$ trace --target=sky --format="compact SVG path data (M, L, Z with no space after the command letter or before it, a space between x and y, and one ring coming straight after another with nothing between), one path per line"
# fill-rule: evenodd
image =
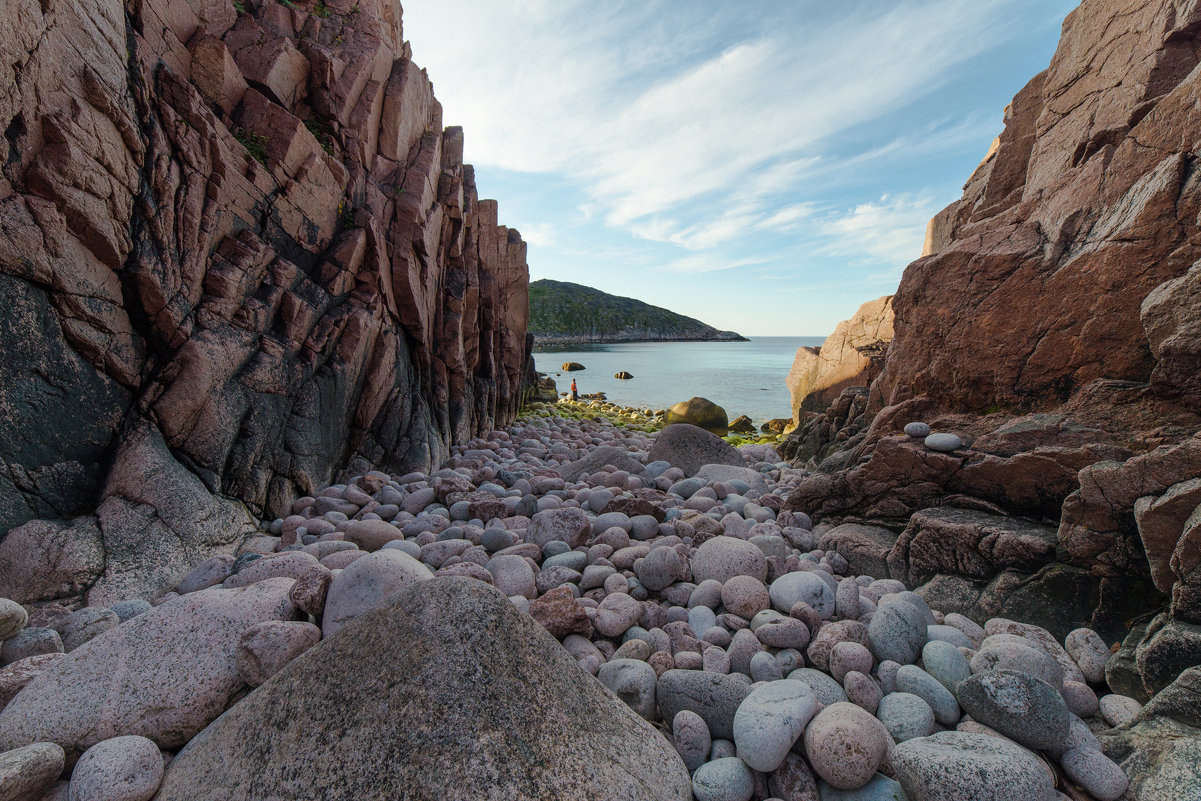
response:
M444 124L464 126L466 160L475 165L479 194L499 201L501 223L519 230L528 244L529 276L579 283L663 307L748 336L825 336L863 302L894 292L906 264L920 256L927 220L962 194L962 187L1003 127L1003 108L1029 79L1048 66L1072 0L453 0L408 0L402 21L417 64L427 69L444 110Z

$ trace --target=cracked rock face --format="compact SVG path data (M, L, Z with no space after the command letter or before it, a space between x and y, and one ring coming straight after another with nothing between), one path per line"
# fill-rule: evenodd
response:
M1197 349L1187 340L1201 313L1178 302L1195 296L1195 281L1179 281L1201 256L1197 228L1201 189L1190 163L1199 120L1196 33L1201 11L1181 11L1176 2L1113 3L1087 0L1065 20L1063 37L1048 69L1031 80L1007 108L1005 129L992 150L969 180L963 197L932 219L924 257L909 266L893 300L896 332L881 385L883 399L892 404L924 394L953 408L979 410L992 406L1028 408L1066 401L1083 386L1102 378L1152 383L1155 394L1176 400L1196 397Z
M127 581L139 542L166 542L154 559L182 566L238 540L251 512L269 518L343 471L428 469L444 458L449 443L509 422L515 411L528 356L525 246L517 232L498 225L496 202L477 199L472 167L462 163L463 131L445 128L428 76L413 63L402 36L399 6L378 0L313 4L93 0L15 1L0 36L0 122L8 155L0 172L0 341L7 356L0 368L0 534L18 528L29 542L70 541L43 557L52 567L24 596L31 599L80 594L153 595L167 576ZM121 468L122 442L150 449L169 491ZM53 523L97 510L95 522Z

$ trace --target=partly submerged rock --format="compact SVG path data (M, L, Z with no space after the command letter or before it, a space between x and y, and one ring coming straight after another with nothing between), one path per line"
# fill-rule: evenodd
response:
M170 764L158 800L320 798L332 801L379 797L422 799L689 799L690 779L675 749L660 734L580 669L551 636L492 587L470 579L445 577L408 586L296 660L198 735Z
M697 426L719 436L724 436L728 431L728 417L724 408L703 397L694 397L686 401L674 404L666 412L664 420L668 425L684 423Z

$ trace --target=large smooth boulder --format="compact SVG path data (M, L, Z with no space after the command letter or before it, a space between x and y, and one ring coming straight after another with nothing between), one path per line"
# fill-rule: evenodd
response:
M335 576L327 593L322 622L323 636L330 637L351 620L411 583L428 580L432 575L427 567L411 556L396 549L384 549L358 559Z
M1038 757L1012 742L988 735L950 731L904 741L893 750L891 760L897 777L909 798L924 801L1049 801L1057 797L1050 773Z
M188 744L170 764L157 800L315 798L333 801L368 798L453 799L690 799L690 778L677 753L663 736L578 667L553 637L494 588L468 578L442 577L408 586L284 668Z
M626 450L612 446L601 446L591 450L584 456L577 460L560 466L556 471L566 482L575 482L582 476L598 472L607 465L635 474L641 473L645 466Z
M667 425L678 424L689 424L699 427L719 436L724 436L728 431L728 416L724 408L703 397L694 397L686 401L676 403L666 410L664 418Z
M735 448L721 438L702 428L685 423L667 425L660 431L654 445L648 454L648 463L663 460L680 469L688 476L693 476L704 466L710 464L723 464L745 468L745 462Z
M289 598L292 579L274 578L240 589L208 589L176 598L95 637L40 673L0 712L0 752L43 740L58 743L72 760L98 741L134 733L148 738L164 749L183 745L225 710L233 696L244 687L234 661L241 634L261 621L291 619L296 612Z

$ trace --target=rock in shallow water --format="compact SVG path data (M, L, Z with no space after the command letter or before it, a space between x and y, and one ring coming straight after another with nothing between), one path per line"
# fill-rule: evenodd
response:
M192 801L197 798L319 798L334 801L379 797L455 800L541 798L552 792L557 797L585 799L689 799L691 782L677 752L656 730L578 669L573 658L538 624L518 611L495 589L472 579L446 577L413 584L355 620L284 669L188 744L170 764L157 801Z

